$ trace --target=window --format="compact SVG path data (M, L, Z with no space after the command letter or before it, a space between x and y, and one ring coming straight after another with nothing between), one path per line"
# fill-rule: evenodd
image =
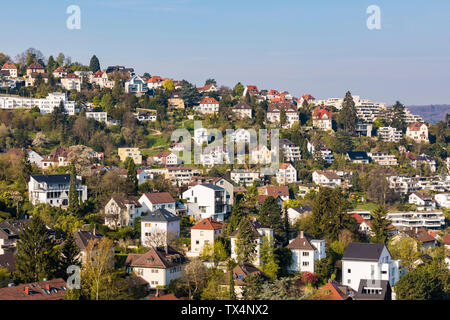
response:
M309 252L305 252L305 251L301 254L304 256L309 256Z
M303 262L302 265L305 266L309 266L309 262Z
M351 269L347 269L349 270L346 272L351 273Z
M350 284L351 284L351 279L348 279L347 283Z

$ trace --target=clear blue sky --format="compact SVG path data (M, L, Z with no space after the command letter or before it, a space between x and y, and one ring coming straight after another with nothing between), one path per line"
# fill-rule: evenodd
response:
M102 67L119 64L135 68L138 74L148 73L176 79L185 79L201 86L207 78L215 78L220 85L232 86L239 81L245 84L255 84L261 89L287 90L296 96L309 92L317 98L343 96L347 90L373 100L389 103L399 100L406 104L437 104L450 103L450 1L446 0L341 0L322 0L318 1L288 0L269 1L243 0L210 1L198 0L23 0L19 1L2 1L2 9L0 50L13 57L31 46L40 50L47 56L61 52L86 65L93 54L98 55ZM366 26L366 8L373 3L381 8L381 30L369 31ZM66 29L66 9L71 3L81 7L81 30Z

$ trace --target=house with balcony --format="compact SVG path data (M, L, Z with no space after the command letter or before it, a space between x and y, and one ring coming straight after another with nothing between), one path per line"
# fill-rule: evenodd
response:
M69 73L63 78L61 78L61 84L63 88L70 91L71 90L75 90L79 92L81 91L82 79L82 78L77 75L73 73Z
M358 243L352 242L346 248L342 260L342 284L350 286L354 290L358 290L361 282L369 283L372 289L379 289L381 285L381 281L388 281L391 286L395 286L401 275L401 260L393 260L388 250L384 244L372 243Z
M436 161L431 157L425 154L420 154L419 156L415 157L413 155L409 154L408 153L411 165L413 168L417 168L421 166L421 165L428 166L431 172L436 172Z
M70 174L54 174L50 175L32 175L28 184L28 188L29 200L34 206L42 203L47 203L52 206L65 207L69 206L69 196ZM76 187L78 194L78 199L82 202L87 201L87 186L83 185L82 182L81 176L77 176Z
M314 239L309 235L300 230L300 233L295 239L291 240L287 246L287 248L291 250L292 254L291 263L288 268L289 271L304 272L315 272L315 263L316 261L326 257L326 253L325 240L320 240Z
M142 164L142 156L140 151L139 148L118 148L118 155L120 159L120 161L124 162L127 158L129 158L133 159L134 163L139 165Z
M445 226L445 215L440 211L416 211L412 212L388 212L387 217L397 229L402 230L408 230L420 228L424 227L430 229L436 230L441 229Z
M386 152L372 152L367 154L371 161L376 163L382 166L396 166L398 165L397 158L393 155L391 155Z
M211 97L204 97L198 106L194 106L194 111L198 112L202 114L214 114L219 112L219 102L215 99Z
M153 193L144 193L138 200L142 207L142 213L148 212L152 212L156 211L160 209L164 209L174 213L176 212L176 208L175 201L171 195L167 192L157 192Z
M312 155L316 159L314 160L319 160L320 158L324 161L329 164L332 164L334 160L334 157L332 152L330 148L329 148L324 144L320 142L316 143L315 145L309 141L307 143L307 147L308 153ZM317 151L316 153L316 149L318 149Z
M297 171L292 164L288 163L282 163L279 168L276 174L276 179L278 184L286 184L293 183L297 182Z
M232 171L231 172L230 176L232 181L239 185L249 186L253 184L255 180L256 181L259 181L261 178L261 172L254 170L236 169Z
M196 169L191 167L179 166L169 166L171 167L166 167L164 174L165 178L171 181L171 183L175 186L179 186L189 184L189 181L190 183L192 177L197 176L201 173Z
M331 131L333 130L332 125L332 113L329 109L329 108L323 106L319 106L314 109L312 113L313 127L316 128L326 131Z
M416 206L419 211L423 211L423 210L427 211L431 211L435 209L435 202L433 199L433 197L423 192L416 191L409 195L409 203L412 204L416 205Z
M129 78L125 83L125 92L128 93L132 93L137 94L139 95L144 94L148 91L148 87L147 84L140 76L134 75Z
M367 153L365 152L355 151L353 152L348 152L346 156L346 160L349 161L354 164L368 164L370 161L370 159Z
M396 128L394 128L389 126L387 127L381 127L377 129L377 131L378 139L385 142L392 142L397 143L401 140L402 136L402 132Z
M300 148L288 139L280 139L279 142L279 146L285 162L293 162L301 160L301 153Z
M171 152L160 152L153 156L153 160L155 164L158 164L166 166L171 166L180 164L181 162L175 154Z
M109 227L114 229L127 226L134 226L134 220L142 215L142 206L136 197L124 195L125 194L114 194L105 206L104 211L105 224Z
M293 123L299 122L299 115L296 106L292 102L288 101L281 101L277 102L270 102L267 113L267 118L268 122L273 123L280 123L281 119L281 111L284 110L286 117L286 123L282 126L285 128L290 128L295 124Z
M194 217L194 219L199 219L212 218L219 221L224 221L226 216L231 212L231 196L224 188L211 184L200 184L186 190L181 197L187 201L187 214Z

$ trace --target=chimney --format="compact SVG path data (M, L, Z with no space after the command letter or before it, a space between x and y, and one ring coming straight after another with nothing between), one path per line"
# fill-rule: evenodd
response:
M164 249L167 256L168 253L168 247L167 242L164 247Z
M46 290L50 291L50 285L48 284L45 285Z
M300 237L303 238L304 238L304 231L300 231Z
M29 295L29 288L27 287L25 287L25 295Z

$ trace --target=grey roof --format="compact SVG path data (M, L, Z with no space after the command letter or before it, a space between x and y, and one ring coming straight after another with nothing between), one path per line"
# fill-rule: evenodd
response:
M359 243L353 242L348 245L344 253L342 260L350 260L371 261L378 261L383 250L385 244L371 243Z
M298 207L291 207L291 209L292 209L301 214L301 213L310 212L312 211L312 208L309 206L302 206Z
M31 177L38 182L53 183L70 183L70 174L54 174L52 175L32 175Z
M158 209L158 210L151 212L150 212L145 216L142 217L141 221L166 222L169 222L176 221L180 220L180 218L172 213L165 209Z
M223 191L224 189L224 188L211 184L203 184L201 185L217 191Z
M369 158L366 152L363 152L358 151L354 152L348 152L348 155L351 160L369 160Z
M361 279L359 285L358 291L356 296L356 300L391 300L391 288L388 280L375 280ZM377 291L377 293L369 293L366 289L372 289L370 288L377 289L381 289L381 291Z

